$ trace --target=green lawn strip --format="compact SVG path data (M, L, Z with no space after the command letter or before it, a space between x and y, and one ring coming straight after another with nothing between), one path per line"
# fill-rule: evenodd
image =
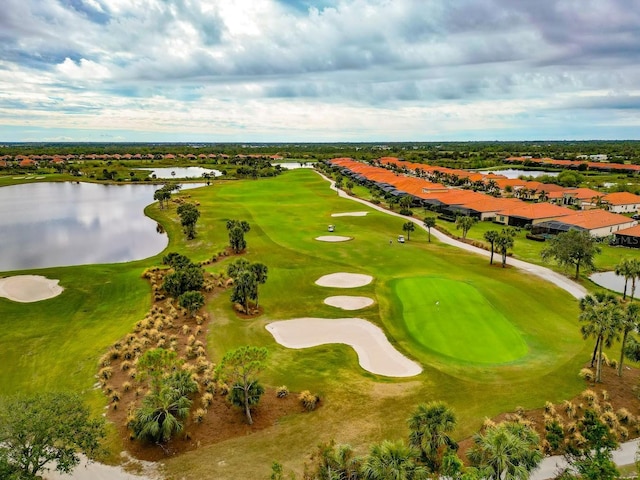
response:
M394 284L395 291L403 305L403 318L411 335L422 345L443 355L471 363L504 363L516 360L527 353L527 345L512 324L481 295L479 291L469 284L438 277L414 277L400 280Z

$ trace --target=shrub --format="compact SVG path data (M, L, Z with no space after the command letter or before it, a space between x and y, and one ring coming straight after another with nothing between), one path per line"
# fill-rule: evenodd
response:
M601 394L603 402L604 401L609 401L609 397L610 399L608 392L606 390L602 390Z
M570 401L566 399L563 403L563 408L565 412L566 415L570 418L574 418L576 413L576 408L574 404Z
M594 404L596 400L597 396L595 392L589 389L582 392L581 396L590 406Z
M276 390L276 394L277 398L284 398L288 396L289 395L289 391L287 387L283 385L283 386L278 387Z
M130 369L132 366L131 362L126 360L121 363L121 367L120 367L122 371L126 371Z
M555 415L556 411L555 412L555 407L552 402L547 401L544 406L544 410L547 414L554 415Z
M229 392L229 386L225 383L218 383L218 390L222 396L226 396Z
M608 363L608 364L611 368L616 369L618 366L618 360L616 359L610 359Z
M320 400L320 398L316 395L307 390L301 392L298 398L303 406L307 411L311 411L315 410Z
M623 407L619 409L616 413L616 415L620 423L624 425L632 424L634 420L633 416L629 410Z
M208 408L211 404L212 403L214 398L212 393L207 392L203 394L201 399L201 403L204 408Z
M584 369L581 369L578 375L586 381L591 382L595 381L595 375L593 371L591 369L587 368L582 368Z
M108 380L112 377L113 371L111 367L103 367L98 373L98 377L103 380Z
M112 403L115 403L120 401L121 397L119 393L115 390L112 392L111 393L110 398Z
M205 416L206 418L207 410L202 408L199 408L194 412L193 417L193 421L197 424L203 423Z
M132 387L131 383L127 381L122 384L122 388L124 392L128 392L130 391Z

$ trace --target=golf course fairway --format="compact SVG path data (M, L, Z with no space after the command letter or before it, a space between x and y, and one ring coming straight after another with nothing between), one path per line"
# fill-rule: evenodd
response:
M413 277L394 281L394 289L403 306L403 319L409 332L418 343L440 354L466 362L492 364L505 363L516 360L527 353L527 345L517 330L475 287L464 282L438 277Z

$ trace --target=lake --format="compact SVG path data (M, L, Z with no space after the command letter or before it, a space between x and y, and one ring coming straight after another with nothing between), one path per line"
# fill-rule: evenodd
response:
M156 175L156 178L161 179L167 179L202 178L202 173L210 173L216 177L221 176L223 173L217 170L200 167L188 166L190 167L169 167L147 168L141 170L151 170L150 176Z
M124 262L146 258L159 253L168 245L167 234L157 232L157 223L144 215L144 208L153 202L153 193L160 186L137 184L133 185L111 185L67 182L56 183L46 182L0 187L0 242L1 248L0 271L38 268L56 266Z
M559 172L548 172L535 170L504 169L506 170L495 170L491 172L502 175L510 179L516 179L522 176L529 176L535 178L545 175L552 177L557 177L559 174ZM482 173L487 173L486 171Z
M282 169L286 169L288 170L292 169L305 168L314 168L315 161L314 163L308 162L310 163L290 162L279 162L277 163L272 163L273 167L279 165Z
M609 271L605 272L600 272L592 274L589 278L595 283L600 286L608 289L622 294L624 291L624 286L625 280L623 276L616 275L614 271ZM627 288L627 293L630 294L631 292L631 281L629 281Z

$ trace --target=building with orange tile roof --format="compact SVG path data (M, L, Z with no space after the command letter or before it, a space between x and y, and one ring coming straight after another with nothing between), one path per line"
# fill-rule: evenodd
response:
M566 188L563 193L563 205L574 205L583 210L588 209L596 208L604 195L602 192L597 191L587 188Z
M614 192L603 196L602 199L608 206L609 211L616 213L625 213L638 212L640 209L640 196L627 192Z
M640 248L640 224L632 227L618 230L615 234L615 241L616 245L633 248Z
M522 202L522 205L518 205L504 209L497 213L496 222L511 226L522 227L529 225L534 225L546 221L570 215L574 210L544 202L536 203L530 203Z
M547 233L556 233L574 228L575 229L587 231L594 237L605 237L614 234L619 231L635 226L638 222L626 216L598 209L593 209L574 212L570 215L556 219L556 225L548 225L540 224L536 230L549 227Z

